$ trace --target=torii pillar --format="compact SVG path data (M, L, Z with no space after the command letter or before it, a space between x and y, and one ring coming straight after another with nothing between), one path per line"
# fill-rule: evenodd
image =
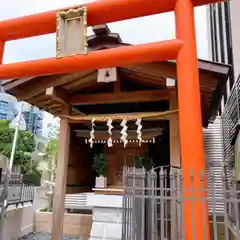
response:
M177 0L175 7L176 29L176 38L181 40L185 43L178 53L177 62L178 95L179 113L180 148L181 156L181 164L183 171L184 178L183 182L184 192L184 197L197 197L203 197L203 193L197 192L192 193L186 190L193 186L194 190L201 190L200 172L205 171L204 152L201 110L200 92L197 53L194 17L194 8L192 0ZM188 200L184 200L184 212L185 234L185 239L189 240L191 239L202 240L204 239L209 240L209 231L207 211L207 203L204 207L201 199L194 199L194 201ZM190 180L190 173L192 169L194 173L194 180Z
M2 64L4 51L4 47L5 43L1 41L0 42L0 64Z

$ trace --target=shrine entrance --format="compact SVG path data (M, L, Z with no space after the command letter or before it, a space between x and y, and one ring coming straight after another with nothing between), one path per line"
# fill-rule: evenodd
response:
M197 173L205 170L202 126L206 127L216 116L229 67L197 59L195 30L194 25L194 6L217 2L217 0L170 0L154 1L136 0L132 1L114 0L98 0L82 6L39 14L0 22L0 61L2 62L5 42L12 40L56 32L56 58L44 59L18 63L0 65L0 79L12 79L4 83L6 91L14 95L20 100L24 100L61 118L59 142L59 153L54 196L52 240L62 239L64 207L68 168L72 168L69 159L74 158L74 137L75 133L69 125L81 123L89 128L91 134L87 141L90 147L94 144L94 123L98 121L111 124L109 120L121 122L122 131L120 139L125 147L128 143L126 128L129 121L136 121L139 127L143 120L154 121L169 120L170 138L170 163L174 165L180 164L180 151L181 153L181 166L184 172L183 188L187 190L192 184L196 189L202 185L198 176L191 182L188 177L192 168ZM102 29L102 24L155 14L168 12L175 11L176 27L176 39L160 42L131 46L123 43L117 34L110 34L107 28ZM200 214L207 211L207 206L197 199L198 194L194 194L194 202L184 201L183 207L185 215L184 222L185 240L193 239L192 225L197 226L195 238L200 240L204 239L202 229L206 226L206 240L209 239L208 219ZM87 37L87 26L95 26L95 38ZM141 143L144 137L138 130L137 140ZM184 191L184 196L188 197L190 192ZM112 144L108 135L108 146ZM98 45L101 39L105 44Z
M69 161L68 174L67 187L67 193L79 193L93 190L95 181L90 180L91 176L95 178L97 175L97 170L93 167L95 158L103 154L106 163L106 170L103 175L106 179L106 186L101 186L101 188L116 189L122 189L122 176L124 167L132 167L149 169L165 165L170 165L170 147L169 120L164 120L144 119L138 118L134 120L129 119L137 116L126 115L118 115L122 118L126 117L130 121L122 120L117 120L118 117L113 115L108 115L108 120L105 122L99 121L100 117L95 119L94 123L91 121L87 121L81 124L77 123L71 125L74 133L72 144L74 144L76 149L76 160L73 159L73 146L70 150L72 153ZM69 187L74 185L77 187L69 192ZM76 182L72 179L75 174L77 177ZM85 188L77 188L78 184ZM92 189L87 188L87 185L91 185ZM88 174L88 181L86 178L86 174ZM82 180L84 175L86 181ZM170 115L170 111L165 113ZM100 166L105 163L100 163L99 161ZM115 121L111 119L115 117Z

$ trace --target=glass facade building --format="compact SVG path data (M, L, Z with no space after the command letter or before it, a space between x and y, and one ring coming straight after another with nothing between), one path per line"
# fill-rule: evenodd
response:
M42 111L35 107L27 103L24 103L23 108L23 116L25 120L26 124L26 130L31 132L36 136L40 136L42 135L43 119L43 111Z
M43 116L43 112L41 111L37 108L29 104L24 102L22 112L23 110L23 116L26 123L26 130L30 131L31 132L36 136L41 136L42 134ZM0 120L7 120L12 121L17 114L18 112L19 105L17 99L13 96L3 92L1 92L0 95Z
M9 120L11 121L16 115L18 111L17 110L17 99L15 97L5 93L0 93L0 120Z

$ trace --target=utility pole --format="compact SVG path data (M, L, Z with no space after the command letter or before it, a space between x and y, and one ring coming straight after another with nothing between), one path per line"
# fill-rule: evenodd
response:
M16 123L14 136L12 148L10 159L8 162L7 170L5 176L2 194L1 197L0 208L1 206L0 223L0 240L4 240L3 237L4 222L6 213L7 203L8 194L9 180L11 175L14 159L17 143L17 141L19 130L21 119L23 103L21 101Z

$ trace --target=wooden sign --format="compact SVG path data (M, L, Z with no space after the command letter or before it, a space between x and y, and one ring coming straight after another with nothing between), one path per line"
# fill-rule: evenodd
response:
M113 82L117 81L117 69L115 68L106 68L104 69L99 69L98 71L98 75L97 82L102 82L106 83Z
M71 56L81 54L87 54L87 25L86 21L87 7L81 7L76 9L70 9L65 11L61 11L57 13L57 18L56 41L56 57L58 58L67 56Z
M166 78L166 86L169 88L175 87L176 83L176 80L171 78Z

